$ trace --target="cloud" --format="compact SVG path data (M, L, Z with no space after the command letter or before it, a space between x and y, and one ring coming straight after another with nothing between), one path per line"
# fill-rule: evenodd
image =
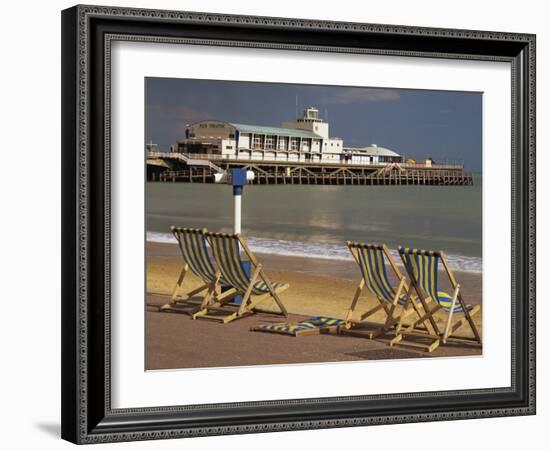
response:
M166 106L158 104L153 104L149 106L147 111L149 119L158 126L165 125L171 125L179 134L184 133L188 123L189 124L204 120L213 119L213 117L208 113L183 105L179 106Z
M153 117L164 120L171 120L186 121L189 123L213 118L210 114L184 105L179 106L165 106L158 104L153 104L148 107L148 114Z
M333 94L328 96L323 99L323 103L328 104L346 104L361 103L380 102L397 101L400 99L400 95L397 90L365 88L347 88L345 89L341 89Z
M188 123L195 122L203 120L211 119L213 118L209 113L191 108L191 107L182 106L177 108L174 112L174 117L184 119L188 121Z

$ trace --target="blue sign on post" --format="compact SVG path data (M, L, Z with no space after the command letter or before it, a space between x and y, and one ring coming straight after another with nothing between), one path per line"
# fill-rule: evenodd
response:
M234 195L241 195L243 190L244 185L247 184L246 170L241 168L232 168L232 183L234 190Z
M241 209L241 201L244 185L247 184L247 173L246 169L238 168L234 168L232 171L232 181L234 200L234 233L236 234L241 232L241 218L242 214ZM242 262L243 269L248 276L250 276L250 264L247 260ZM236 296L234 299L234 303L238 304L242 304L242 296Z

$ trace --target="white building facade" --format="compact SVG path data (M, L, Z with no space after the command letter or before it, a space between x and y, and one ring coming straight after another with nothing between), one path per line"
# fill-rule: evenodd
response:
M344 147L344 160L351 164L370 165L381 165L393 163L401 163L403 159L399 154L389 149L371 143L368 147Z
M281 127L272 127L242 124L211 120L203 121L187 126L185 139L177 142L176 151L201 157L216 159L228 159L258 161L281 161L323 163L382 164L389 162L400 162L401 158L397 153L374 146L359 148L344 148L343 139L329 136L329 124L320 119L318 110L312 106L304 110L303 116L292 122L284 122Z

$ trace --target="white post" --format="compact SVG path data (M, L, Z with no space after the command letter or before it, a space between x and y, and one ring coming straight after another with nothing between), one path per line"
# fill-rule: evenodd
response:
M443 344L446 344L451 325L453 315L456 302L460 288L460 284L457 284L455 289L451 303L451 307L448 315L444 332L443 339Z
M234 195L234 234L241 233L241 209L242 195L238 194L240 195Z

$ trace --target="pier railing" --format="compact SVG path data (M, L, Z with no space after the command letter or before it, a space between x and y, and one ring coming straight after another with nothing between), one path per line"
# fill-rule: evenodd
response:
M169 155L176 154L181 155L188 159L197 160L236 161L243 161L285 163L325 164L347 166L384 166L392 164L397 164L401 167L407 169L436 169L459 170L463 169L463 166L458 164L441 164L433 163L429 166L424 163L395 163L383 162L378 164L361 162L347 161L314 161L303 159L286 159L271 157L269 156L261 158L236 157L232 155L180 153L173 152Z
M162 159L169 158L178 159L184 162L188 165L201 166L206 166L212 169L217 172L223 172L223 169L209 160L213 158L204 158L199 155L187 154L176 152L147 152L147 158L155 158Z
M236 159L215 155L188 154L173 152L148 152L148 177L149 181L160 181L214 183L214 174L226 171L236 167L242 167L254 171L257 176L252 184L268 184L363 185L473 185L473 176L465 172L462 166L451 164L447 165L435 164L431 165L408 163L366 164L355 164L347 162L327 162ZM166 162L165 166L157 164L159 160Z

